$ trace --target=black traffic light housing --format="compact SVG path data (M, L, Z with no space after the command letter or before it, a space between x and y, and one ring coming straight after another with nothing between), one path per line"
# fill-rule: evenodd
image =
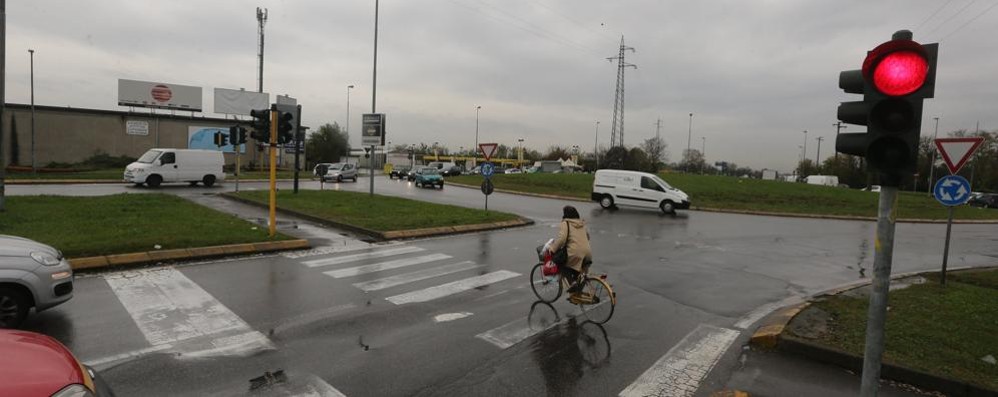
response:
M292 120L294 119L294 115L289 112L279 112L278 116L277 133L278 143L282 144L294 142L294 140Z
M270 109L255 109L250 111L251 117L253 117L251 137L261 143L270 143Z
M237 125L230 127L229 132L229 139L230 143L234 145L239 145L247 143L247 129L241 126Z
M218 131L216 132L215 132L213 137L214 139L214 144L218 147L223 147L227 145L228 143L228 137L224 132Z
M910 31L903 30L895 33L892 39L869 51L861 69L840 72L839 87L847 93L864 94L863 101L842 102L838 109L838 119L846 123L868 126L867 133L845 133L837 135L836 148L838 152L867 158L868 171L879 173L882 186L898 186L902 180L916 172L923 100L934 96L935 78L938 44L921 44L914 42Z

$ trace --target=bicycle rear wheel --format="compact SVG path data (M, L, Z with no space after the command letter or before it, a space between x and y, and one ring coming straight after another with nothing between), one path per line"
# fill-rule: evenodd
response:
M531 288L540 301L548 303L553 302L559 298L562 292L562 285L559 276L545 276L543 273L543 264L536 264L533 268L530 274L530 278Z
M586 283L583 288L583 292L587 297L591 297L591 303L580 303L579 305L588 320L597 324L602 324L607 322L612 317L616 301L613 291L607 282L600 278L591 276L586 278Z

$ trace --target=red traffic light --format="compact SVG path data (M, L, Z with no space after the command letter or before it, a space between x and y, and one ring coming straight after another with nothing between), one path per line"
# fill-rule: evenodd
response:
M921 44L910 40L892 40L881 45L869 52L863 66L863 73L878 91L889 96L902 96L910 94L920 89L925 83L929 74L929 64L926 51Z

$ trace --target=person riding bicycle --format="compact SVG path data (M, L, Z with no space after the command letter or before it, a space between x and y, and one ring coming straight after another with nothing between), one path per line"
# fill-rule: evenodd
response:
M563 219L559 227L558 237L549 245L549 252L556 254L563 246L567 246L568 257L566 263L558 263L559 270L566 279L572 281L572 285L567 291L571 293L580 292L582 285L579 281L579 274L592 263L592 253L585 221L581 219L578 210L572 206L564 206L563 211Z

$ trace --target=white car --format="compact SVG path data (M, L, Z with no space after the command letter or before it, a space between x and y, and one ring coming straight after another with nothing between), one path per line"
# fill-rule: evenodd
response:
M521 174L525 173L520 169L516 168L510 168L512 169L507 169L505 172L505 174Z
M671 186L656 175L642 172L622 170L598 170L595 176L591 197L592 201L598 202L605 210L619 205L643 208L657 208L666 213L674 213L678 209L688 209L690 205L689 196L684 192Z
M11 328L18 327L26 317L32 307L39 312L70 300L73 295L73 272L68 262L58 250L50 246L34 241L16 236L0 235L0 328Z
M126 167L123 178L127 182L157 188L161 183L178 182L188 182L192 187L200 182L208 187L213 186L216 182L225 180L225 174L223 170L224 160L222 151L208 150L159 148L155 148L148 151L137 160Z

